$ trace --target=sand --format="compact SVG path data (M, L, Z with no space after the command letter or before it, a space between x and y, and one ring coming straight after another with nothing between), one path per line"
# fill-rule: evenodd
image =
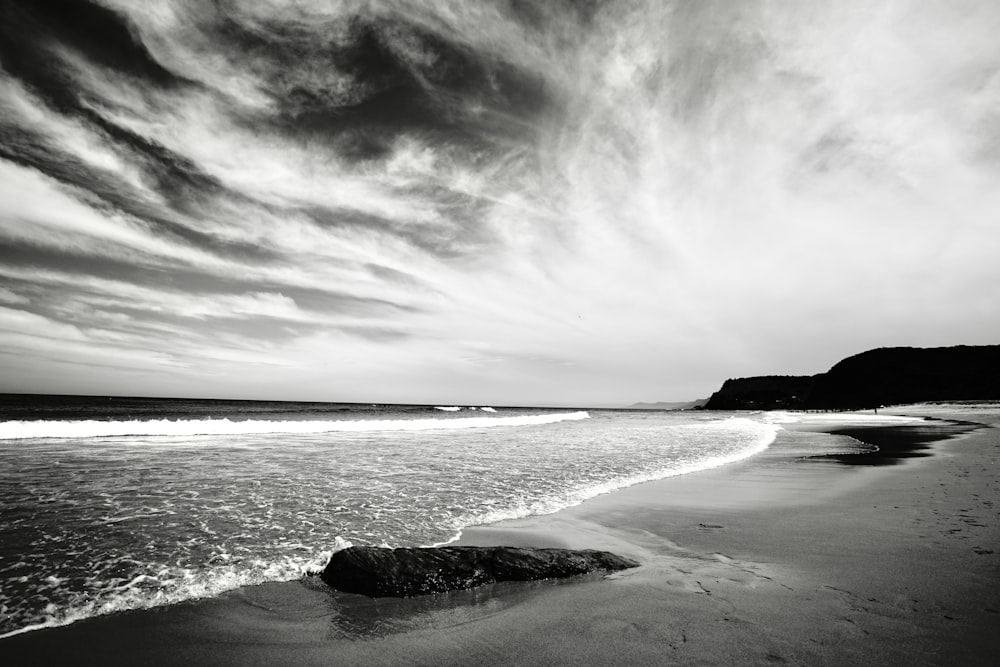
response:
M642 567L613 575L563 581L485 586L475 590L404 600L375 600L331 592L317 579L243 588L220 598L87 620L64 627L33 632L0 641L6 664L304 664L543 665L558 664L706 664L899 665L994 664L1000 648L1000 429L945 429L919 443L906 430L867 432L885 444L880 465L850 465L865 457L836 455L860 448L854 438L818 433L852 426L841 418L835 422L790 425L765 453L716 469L634 486L550 515L466 530L460 543L608 549L642 562ZM975 415L1000 424L997 413Z

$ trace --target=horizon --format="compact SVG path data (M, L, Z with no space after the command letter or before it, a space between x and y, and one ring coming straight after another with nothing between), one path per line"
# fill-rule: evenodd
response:
M636 404L673 403L671 402L639 402L629 405L583 405L559 404L520 405L496 403L492 404L464 404L452 402L428 403L392 403L376 401L325 401L301 400L292 398L276 399L252 399L199 396L152 396L105 394L65 394L0 391L0 396L34 396L89 399L104 398L138 400L189 401L250 402L263 403L308 403L338 405L365 405L426 407L451 406L475 409L485 407L509 409L604 410L627 410Z
M604 409L600 406L548 405L511 405L497 404L490 406L483 404L461 404L449 402L433 403L390 403L378 401L325 401L303 400L291 398L287 399L251 399L224 397L200 396L176 396L101 394L70 394L36 393L0 392L0 396L40 396L74 398L101 398L182 401L208 401L276 403L303 403L357 405L389 405L431 407L436 406L485 407L526 408L551 408L556 409L569 408L581 408Z
M727 378L821 372L847 356L878 347L984 345L1000 340L1000 315L989 287L1000 283L994 211L1000 210L1000 3L983 0L772 4L634 0L593 3L441 2L258 2L226 5L173 0L150 6L130 0L7 3L0 33L0 393L469 406L609 407L708 398Z

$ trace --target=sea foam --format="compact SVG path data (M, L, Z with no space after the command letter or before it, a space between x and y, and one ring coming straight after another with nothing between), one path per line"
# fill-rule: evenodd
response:
M479 417L436 419L325 421L314 420L306 421L233 420L225 419L171 420L167 419L114 421L90 420L10 421L0 423L0 440L43 438L83 438L137 436L182 436L276 434L308 434L338 432L415 431L438 429L471 429L492 427L541 425L590 418L586 411L500 417Z
M243 585L298 578L323 568L331 552L348 544L413 546L453 539L471 525L552 512L618 488L736 461L766 448L782 426L763 422L760 414L722 418L712 414L524 411L489 414L481 408L427 419L402 411L388 412L394 419L307 421L201 419L133 421L45 421L0 423L0 435L26 439L0 448L0 480L12 505L24 508L24 522L15 527L16 540L0 545L0 600L6 616L0 620L0 636L67 623L91 616L209 596ZM293 433L283 438L244 438L243 433ZM153 447L149 436L100 438L139 431L161 437ZM297 436L330 430L361 431L328 437ZM367 433L380 430L398 431L398 438ZM207 424L221 435L204 437Z
M899 425L905 423L919 422L924 421L923 417L908 416L887 414L877 414L869 412L818 412L814 413L802 412L771 411L762 413L761 418L765 423L814 423L819 424L843 422L852 424L879 425Z
M533 501L513 503L501 509L461 516L458 520L458 529L449 539L429 544L424 546L439 547L454 543L461 538L465 527L490 524L537 515L551 514L566 508L578 505L592 498L639 484L711 469L740 461L765 451L775 440L779 431L783 430L779 424L740 417L730 417L722 420L683 425L675 428L679 431L688 431L695 437L726 437L738 440L741 446L727 453L705 458L681 459L670 461L666 465L616 477L600 482L580 487L567 493L543 496Z

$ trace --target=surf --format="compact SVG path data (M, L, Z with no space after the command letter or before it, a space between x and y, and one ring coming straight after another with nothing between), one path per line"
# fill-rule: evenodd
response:
M331 432L373 432L471 429L541 425L587 419L591 416L585 411L535 415L378 420L256 420L202 419L100 420L53 420L0 422L0 440L52 438L98 438L107 437L156 436L254 435L261 434L315 434Z

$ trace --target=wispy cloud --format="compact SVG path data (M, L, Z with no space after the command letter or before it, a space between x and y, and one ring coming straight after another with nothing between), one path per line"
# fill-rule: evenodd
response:
M819 371L843 355L879 345L996 342L1000 320L986 287L1000 280L993 251L1000 165L1000 10L991 1L872 3L599 2L217 2L7 2L0 31L0 286L6 390L73 391L231 395L322 399L529 403L620 402L694 397L734 374Z

